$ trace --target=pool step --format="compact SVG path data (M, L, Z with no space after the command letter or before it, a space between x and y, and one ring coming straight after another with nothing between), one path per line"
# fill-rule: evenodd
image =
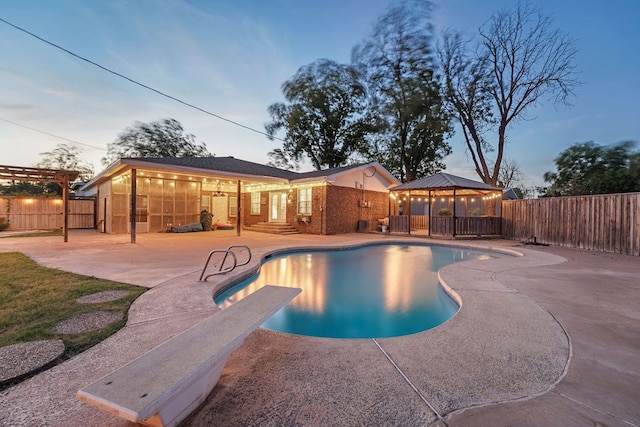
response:
M285 235L296 234L300 234L298 230L290 224L282 223L259 222L259 223L249 226L245 226L244 229L249 231L253 231L274 234Z

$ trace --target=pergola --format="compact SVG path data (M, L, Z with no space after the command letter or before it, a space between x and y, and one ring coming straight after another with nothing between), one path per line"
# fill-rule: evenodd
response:
M429 237L431 234L456 236L461 235L500 235L500 211L502 196L502 188L444 173L438 174L402 184L390 189L390 231L404 231L410 233L412 229L427 229Z
M0 180L38 181L41 182L52 182L57 184L62 188L63 208L63 225L62 230L64 242L68 242L68 191L69 183L75 181L79 175L78 171L38 168L11 166L6 166L0 165Z

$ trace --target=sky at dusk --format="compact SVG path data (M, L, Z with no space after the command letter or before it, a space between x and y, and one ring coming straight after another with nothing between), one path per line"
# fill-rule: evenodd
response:
M212 113L262 132L270 119L267 109L270 104L283 101L281 85L300 68L322 57L348 64L352 48L370 34L373 24L393 2L389 0L281 0L190 1L174 0L105 1L59 0L0 0L0 18L120 74ZM94 164L96 173L102 170L107 145L135 121L148 122L174 117L216 156L230 156L266 164L268 151L281 146L279 141L270 141L263 135L188 107L106 72L0 21L0 165L32 166L41 159L41 153L53 150L59 143L78 146L82 158ZM543 185L542 174L555 168L553 161L563 149L577 142L616 143L626 140L640 141L640 24L640 0L538 0L531 3L553 19L554 25L575 40L578 77L582 82L569 108L557 109L550 101L538 106L509 130L505 157L517 161L524 174L525 185ZM495 11L516 5L512 0L434 0L433 22L437 31L452 27L473 36ZM454 153L446 158L447 172L478 180L465 150L462 133L458 131L449 140Z

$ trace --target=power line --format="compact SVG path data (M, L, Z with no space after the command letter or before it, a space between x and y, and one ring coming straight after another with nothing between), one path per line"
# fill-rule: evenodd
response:
M63 137L38 129L18 123L4 118L0 117L0 120L17 126L37 132L46 135L63 140L76 144L88 147L94 149L105 151L108 151L104 148L95 146L77 141L67 138Z
M182 100L152 87L139 82L131 78L110 69L84 57L58 45L43 38L0 17L0 21L39 40L68 54L74 57L97 67L103 70L126 80L132 83L156 93L167 98L189 107L219 119L240 127L268 137L268 138L286 142L285 140L256 129L250 127L224 117Z

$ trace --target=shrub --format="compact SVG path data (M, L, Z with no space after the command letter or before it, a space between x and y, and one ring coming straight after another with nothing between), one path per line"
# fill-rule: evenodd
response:
M452 212L447 208L443 208L439 210L438 213L439 216L451 216L452 214Z
M0 218L0 231L3 231L9 228L9 223L5 221L5 218Z

